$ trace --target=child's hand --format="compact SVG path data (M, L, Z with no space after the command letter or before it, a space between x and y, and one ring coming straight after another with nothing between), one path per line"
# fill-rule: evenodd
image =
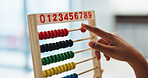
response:
M137 78L148 78L148 64L145 58L132 46L117 34L116 33L112 34L104 31L100 29L93 26L89 26L89 25L82 24L82 26L83 28L88 30L93 33L94 33L102 38L96 42L93 41L89 42L89 46L97 51L95 51L98 61L100 58L100 52L104 53L105 56L108 61L110 58L111 57L118 60L122 61L126 61L134 70Z
M132 46L122 38L116 33L112 34L104 31L100 29L93 26L85 25L87 24L82 24L82 27L85 29L90 30L88 31L92 32L101 37L101 39L96 42L92 41L89 44L90 47L96 50L96 54L98 61L100 58L100 52L104 53L105 56L107 60L110 60L110 56L111 57L118 60L122 61L131 62L135 62L133 61L138 59L137 58L140 53Z

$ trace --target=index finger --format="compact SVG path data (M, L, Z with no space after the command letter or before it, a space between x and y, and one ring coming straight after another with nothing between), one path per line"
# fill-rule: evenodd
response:
M100 29L94 26L87 25L82 23L82 25L81 23L82 28L89 30L89 31L94 33L99 36L105 39L109 39L111 35L111 34Z

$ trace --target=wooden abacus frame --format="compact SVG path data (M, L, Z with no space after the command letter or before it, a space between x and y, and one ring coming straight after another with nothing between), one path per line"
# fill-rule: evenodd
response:
M36 14L28 15L28 22L29 34L30 42L32 57L33 64L34 76L36 78L44 78L42 70L42 66L41 53L39 42L39 38L38 34L37 25L49 24L60 23L72 22L79 21L88 21L89 25L94 26L96 26L95 16L95 12L92 10L90 11L80 11L70 12L66 12L50 13ZM101 68L100 61L98 61L95 59L93 59L93 66L98 68L94 70L94 77L92 78L102 78L102 72ZM94 34L90 32L90 37L91 39L89 40L93 41L97 41L97 36ZM95 57L95 51L92 49L91 48L92 52L92 56ZM68 15L66 19L62 16L64 15ZM58 16L60 17L57 17Z

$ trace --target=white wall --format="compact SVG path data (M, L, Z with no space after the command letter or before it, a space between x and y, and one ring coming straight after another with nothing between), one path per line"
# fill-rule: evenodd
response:
M148 15L148 4L147 6L148 0L79 0L81 4L81 9L84 10L93 9L97 12L96 13L97 26L103 28L105 30L110 31L114 31L115 22L113 21L115 20L114 17L116 15Z
M148 0L108 0L110 4L111 4L114 9L116 14L125 14L123 15L128 14L137 14L135 15L139 14L142 15L140 14L144 15L142 14L147 15L148 15L148 4L147 6Z
M114 25L114 20L113 16L114 16L112 8L108 2L108 0L81 0L82 2L81 1L82 5L82 10L90 10L88 9L93 10L95 10L96 14L96 20L97 26L103 29L108 31L112 31L114 29L112 29Z

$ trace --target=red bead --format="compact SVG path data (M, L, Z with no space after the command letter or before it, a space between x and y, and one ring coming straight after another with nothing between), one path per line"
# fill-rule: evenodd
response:
M61 29L62 33L61 37L63 37L65 33L64 29Z
M38 33L40 41L41 39L41 34L39 33Z
M49 32L48 30L49 38L52 38L52 34L50 30Z
M53 38L56 38L57 36L56 32L53 30L53 34L54 34Z
M53 32L51 31L50 30L51 34L51 38L53 38Z
M59 28L58 31L60 35L60 38L62 36L62 32Z
M56 36L59 37L59 33L58 30L53 30L56 32Z
M63 33L65 37L66 35L67 34L65 30L63 28L64 33Z
M69 33L69 32L66 28L64 30L66 31L66 35L65 35L66 37Z
M43 35L42 38L45 39L45 35L43 31Z
M64 29L62 29L63 35L61 36L65 36L66 34L66 33Z
M41 37L41 41L44 37L44 33L42 32L40 32Z
M44 33L45 36L44 39L47 39L47 35L45 30Z
M85 29L81 27L81 32L83 33L87 31Z
M51 34L52 34L51 38L54 38L54 32L55 31L51 30Z
M49 37L49 34L47 30L46 32L46 39L50 38Z

